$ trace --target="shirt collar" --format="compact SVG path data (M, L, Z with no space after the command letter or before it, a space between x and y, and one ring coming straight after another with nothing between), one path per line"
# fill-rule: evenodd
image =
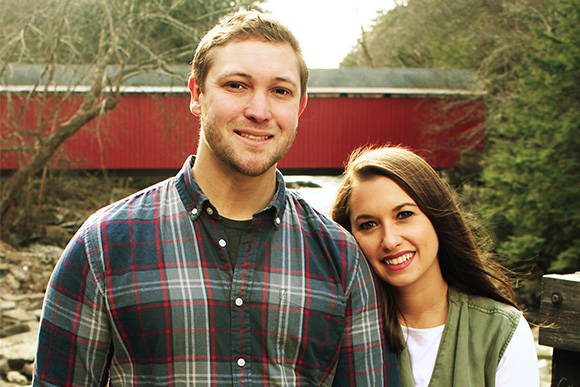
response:
M186 209L191 215L193 220L197 219L202 211L206 211L210 208L209 212L215 211L215 209L194 179L192 168L195 159L195 155L190 155L185 162L175 178L175 183L180 197ZM276 169L276 177L277 187L276 192L268 206L254 214L254 218L264 216L269 217L276 227L280 225L286 204L286 191L285 182L282 173Z

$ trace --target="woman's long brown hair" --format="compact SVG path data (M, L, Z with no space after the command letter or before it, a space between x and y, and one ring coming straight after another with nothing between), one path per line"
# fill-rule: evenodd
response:
M360 148L352 153L345 169L342 183L331 211L332 218L351 232L349 203L354 179L358 177L385 176L396 182L414 201L431 222L436 232L439 242L438 258L444 279L448 284L464 293L486 297L517 307L514 297L514 293L505 269L493 260L484 247L484 238L477 232L456 200L454 191L422 157L402 147L385 146ZM399 319L401 315L393 289L386 282L381 281L386 320L385 325L387 341L395 352L399 352L405 347L400 332Z

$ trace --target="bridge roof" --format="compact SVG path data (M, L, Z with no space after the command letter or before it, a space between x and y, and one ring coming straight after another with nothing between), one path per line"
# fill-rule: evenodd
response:
M363 68L340 68L338 69L310 69L310 77L308 85L309 94L335 95L354 94L377 94L381 95L402 94L478 95L483 93L483 88L474 72L466 70L423 69ZM48 76L45 65L27 64L8 64L0 73L0 91L30 91L36 83L39 90L47 87L47 91L63 91L72 90L80 92L87 90L93 65L57 65L52 75ZM190 70L190 66L169 66L163 71L159 70L138 74L128 79L122 88L122 92L168 93L179 93L188 92L186 83ZM112 75L119 67L109 66L108 71Z

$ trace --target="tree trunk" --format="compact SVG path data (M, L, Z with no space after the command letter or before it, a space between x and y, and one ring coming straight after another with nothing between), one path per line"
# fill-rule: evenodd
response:
M10 207L17 205L17 198L25 187L28 180L43 168L60 145L87 123L99 116L114 108L119 103L119 95L114 93L105 97L101 101L97 102L95 97L92 93L87 95L84 102L76 113L69 120L58 127L51 133L46 141L41 143L38 148L26 164L22 166L9 177L4 185L0 199L0 239L2 236L2 230L6 230L10 221L8 216L6 216Z

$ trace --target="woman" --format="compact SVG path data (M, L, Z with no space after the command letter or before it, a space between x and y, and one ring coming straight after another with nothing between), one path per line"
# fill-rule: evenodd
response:
M399 147L361 148L351 155L332 210L332 217L355 236L377 277L382 279L388 343L401 355L401 379L404 386L538 386L539 380L534 340L529 326L516 305L509 281L500 266L489 260L456 201L449 186L426 161L411 151Z

